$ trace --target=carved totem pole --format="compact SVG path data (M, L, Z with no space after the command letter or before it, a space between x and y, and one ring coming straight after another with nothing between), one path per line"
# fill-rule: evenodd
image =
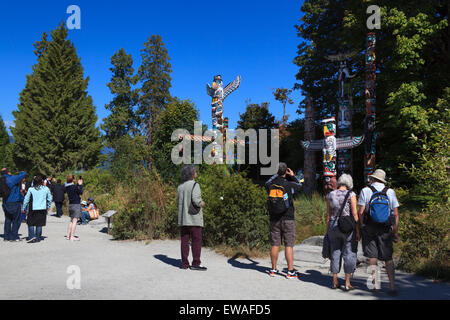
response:
M358 52L353 52L349 54L340 54L327 56L326 58L331 61L339 61L338 84L339 82L338 102L339 106L337 119L338 121L337 132L341 138L352 137L352 110L350 109L351 101L351 96L346 91L346 85L349 79L353 78L356 74L351 75L347 65L347 59L356 54ZM339 174L352 172L352 154L351 149L338 150L338 160L337 167Z
M225 130L228 125L228 120L226 117L226 123L224 123L223 114L223 102L225 98L239 87L242 78L238 75L236 79L231 83L224 88L222 79L221 75L216 75L211 86L207 83L207 94L212 97L212 122L213 130L215 133L215 139L217 136L219 130L224 140L223 139L223 145L225 149ZM213 150L214 156L220 146L216 141ZM223 156L226 157L226 151L222 149L223 153Z
M365 136L338 138L335 137L336 131L336 122L334 117L320 121L323 125L324 140L302 141L302 145L306 151L317 151L322 150L323 154L323 166L324 188L325 195L337 188L336 169L336 150L346 150L351 149L361 144Z
M316 188L316 181L315 177L316 175L315 156L315 152L312 150L305 150L304 155L304 191L306 194L310 194L314 192ZM310 95L308 94L305 100L305 134L304 136L307 141L311 141L315 139L314 118L314 109L312 100Z
M369 183L369 175L373 173L375 169L376 151L376 140L379 134L380 133L375 132L376 96L376 90L375 86L376 82L376 56L375 52L376 38L376 33L368 33L366 41L365 68L365 90L366 108L365 131L365 137L366 141L365 146L364 182Z

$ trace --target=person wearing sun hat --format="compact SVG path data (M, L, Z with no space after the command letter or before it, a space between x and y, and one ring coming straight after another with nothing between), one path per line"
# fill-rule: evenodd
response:
M386 182L386 173L381 169L377 169L373 174L369 175L370 180L370 184L362 189L358 201L359 209L358 213L361 226L361 231L363 252L365 257L369 258L369 262L371 266L377 266L378 260L385 261L387 271L390 285L389 294L394 296L398 294L395 288L395 276L393 258L393 243L398 241L398 233L399 217L398 210L399 204L394 190L385 186ZM386 210L389 210L389 217L387 221L383 223L376 222L372 217L370 212L372 195L375 193L380 194L384 192L387 197L388 203L388 208L386 205ZM380 288L375 284L374 292L379 292ZM372 274L375 283L378 275ZM375 273L377 268L372 268Z

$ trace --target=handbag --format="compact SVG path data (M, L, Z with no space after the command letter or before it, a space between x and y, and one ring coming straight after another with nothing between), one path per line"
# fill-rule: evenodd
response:
M328 233L324 236L322 250L322 257L325 259L329 259L331 255L331 251L330 244L329 240Z
M346 204L349 196L351 192L351 190L350 189L347 193L343 203L340 210L338 218L338 227L341 232L345 234L348 234L353 231L356 225L355 221L352 215L341 217L341 215Z
M195 182L192 189L191 194L191 202L188 211L190 214L195 215L199 213L201 209L201 207L197 206L194 204L192 199L193 191L197 183L198 182Z

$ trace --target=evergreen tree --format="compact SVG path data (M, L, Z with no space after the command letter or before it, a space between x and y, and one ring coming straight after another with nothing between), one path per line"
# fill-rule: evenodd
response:
M151 153L153 162L156 169L165 180L169 180L176 182L178 174L180 170L172 163L171 154L173 147L179 143L177 142L172 142L171 139L172 133L177 129L186 129L192 134L194 134L194 121L197 121L199 117L199 113L194 104L188 100L181 100L174 98L161 113L155 123L158 129L153 136L153 142L151 148ZM191 152L194 153L194 147L192 142Z
M51 32L51 41L43 41L36 43L37 64L33 66L33 73L27 76L25 87L20 94L20 101L18 105L18 110L13 112L15 119L15 127L11 129L15 141L13 155L18 167L33 172L39 172L53 174L72 169L85 169L95 166L98 162L101 145L99 129L95 127L97 119L92 99L87 93L87 89L89 78L84 78L82 65L72 42L67 39L68 31L62 22L58 28Z
M133 109L137 102L137 91L131 87L137 82L134 77L133 60L131 54L127 54L125 50L122 48L111 57L112 68L110 68L112 75L111 81L107 85L114 96L113 100L104 107L112 113L109 116L103 120L101 127L105 132L106 141L112 144L117 139L127 134L135 134L135 118L134 109Z
M240 115L240 119L237 123L237 128L245 130L252 129L257 130L258 144L257 150L259 154L259 129L267 129L267 141L269 144L267 148L268 150L268 154L271 154L270 143L270 139L271 133L270 129L274 129L279 127L279 123L276 121L275 116L271 114L268 108L268 103L254 104L248 104L245 113ZM260 169L262 165L260 163L254 164L249 164L249 147L246 143L246 165L240 165L238 169L248 171L248 176L255 180L260 180Z
M141 86L139 90L139 106L137 114L137 122L142 135L146 136L148 145L152 145L152 136L157 129L154 126L159 115L166 107L171 100L169 90L171 87L171 80L170 73L173 71L169 62L170 58L160 35L152 35L144 45L144 47L141 51L142 63L138 70L138 75Z
M10 143L10 138L2 118L0 114L0 166L3 167L8 167L7 163L8 161L8 154L7 149Z

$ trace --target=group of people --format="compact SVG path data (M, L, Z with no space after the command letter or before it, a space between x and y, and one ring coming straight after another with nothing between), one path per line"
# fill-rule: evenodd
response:
M327 231L324 241L324 247L328 252L327 256L330 260L330 269L332 276L331 290L340 288L347 292L355 289L351 284L351 276L356 271L358 242L362 241L363 252L373 269L373 273L377 273L378 260L384 261L389 279L389 294L393 296L398 294L395 287L393 255L393 243L398 241L398 233L399 217L398 210L399 204L394 190L386 187L386 173L378 168L370 177L370 183L360 191L358 199L356 194L353 190L353 180L350 174L342 174L338 180L337 189L326 195L327 210L326 215ZM295 244L295 212L293 195L301 189L302 185L285 163L279 163L278 172L264 184L269 196L268 205L270 225L269 229L271 248L270 254L272 266L268 273L272 277L282 274L277 268L278 253L280 246L284 243L286 260L288 267L286 278L291 279L299 279L299 274L294 268L293 248ZM202 201L200 185L195 181L198 175L196 168L192 164L183 168L181 174L181 183L177 188L178 219L181 235L181 269L207 271L206 267L201 264L202 229L204 226L202 209L206 204ZM345 277L345 284L341 287L338 277L343 262ZM387 213L386 222L375 215L380 213L385 209ZM192 264L189 263L189 244L190 240L193 257ZM374 285L373 292L380 292L380 288ZM375 284L376 274L372 274Z
M43 240L42 233L42 228L46 225L47 215L51 207L52 202L55 202L56 212L56 217L60 218L63 214L62 209L66 193L68 200L68 205L70 221L65 238L72 241L80 241L79 237L75 235L75 232L78 221L85 225L89 220L98 218L98 211L93 198L89 198L88 202L80 200L83 192L83 180L79 176L78 182L74 174L69 174L66 178L66 183L62 185L61 180L39 175L35 176L30 183L26 181L26 173L23 171L16 175L12 175L8 168L3 168L1 172L0 189L0 195L3 199L2 206L5 215L4 234L4 241L17 242L21 241L19 234L21 223L24 218L28 226L28 232L27 243L35 243Z

